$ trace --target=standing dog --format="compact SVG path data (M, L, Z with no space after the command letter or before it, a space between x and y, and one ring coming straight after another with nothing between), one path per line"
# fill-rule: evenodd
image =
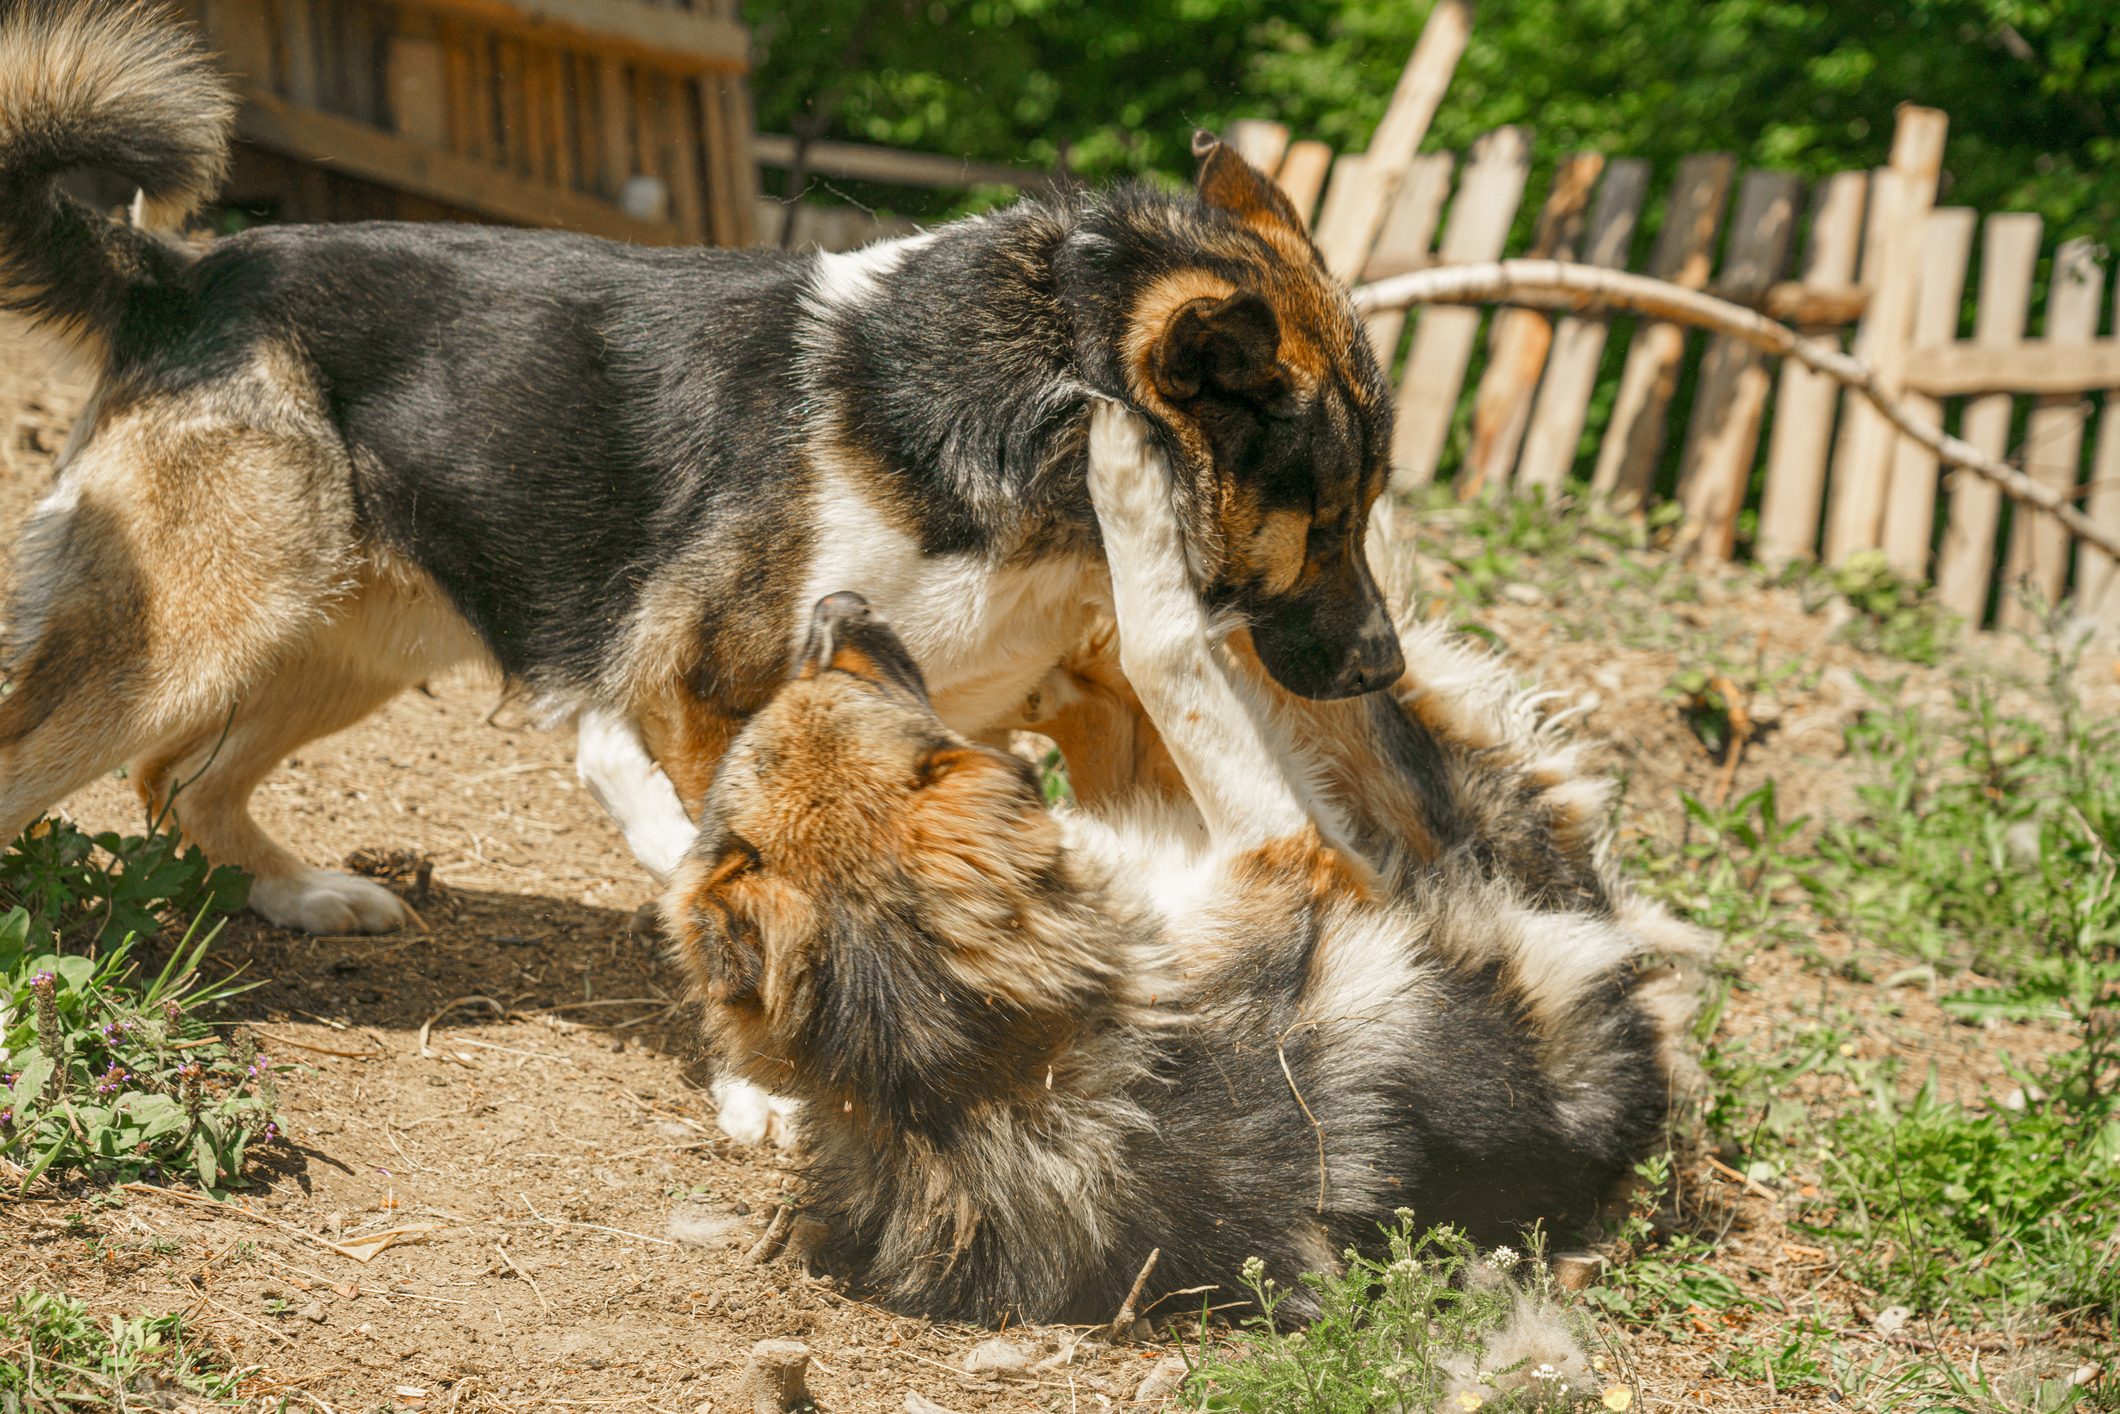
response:
M1153 1247L1159 1291L1217 1283L1229 1291L1249 1255L1284 1284L1378 1238L1378 1225L1401 1207L1493 1240L1591 1215L1660 1132L1674 1079L1669 981L1645 966L1659 942L1690 941L1613 877L1565 755L1499 687L1500 670L1451 649L1440 678L1373 699L1409 731L1349 733L1339 762L1313 749L1332 727L1233 654L1187 563L1182 480L1138 415L1110 404L1092 422L1089 482L1109 559L1120 663L1189 791L1094 814L1049 811L1025 762L949 730L904 642L855 594L820 601L795 675L733 742L708 797L699 838L663 905L706 1004L708 1032L728 1065L805 1105L811 1211L828 1222L843 1258L888 1305L947 1318L1081 1321L1109 1316ZM1378 783L1365 793L1330 790L1354 752Z
M689 816L737 726L774 693L820 593L856 587L889 613L951 729L987 738L1089 629L1103 561L1083 475L1089 406L1102 397L1138 408L1172 458L1195 576L1215 606L1246 619L1265 667L1292 692L1325 698L1362 693L1400 674L1399 644L1362 552L1390 441L1388 390L1348 305L1280 192L1232 152L1203 136L1196 194L1134 188L1011 209L849 255L639 249L553 232L394 224L252 229L198 253L66 199L56 179L83 165L115 169L166 217L210 196L225 166L232 100L190 38L131 0L0 0L0 298L100 355L103 376L18 551L5 651L13 691L0 700L0 839L122 762L156 807L184 780L175 820L209 855L253 874L252 905L277 924L330 932L393 928L403 908L381 885L309 867L262 832L247 809L252 789L283 757L452 664L483 661L584 727L584 772L650 868L668 869L695 833Z

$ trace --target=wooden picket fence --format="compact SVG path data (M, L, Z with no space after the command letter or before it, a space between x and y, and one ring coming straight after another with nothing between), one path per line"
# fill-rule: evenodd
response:
M1679 543L1707 559L1732 556L1743 511L1755 511L1754 554L1770 565L1815 556L1832 565L1875 550L1907 578L1933 578L1946 605L1977 622L1996 604L2007 621L2023 612L2011 585L2048 604L2067 594L2107 618L2120 604L2111 562L2048 517L2005 505L1992 483L1965 475L1945 483L1935 455L1900 435L1865 400L1794 364L1778 370L1733 338L1698 339L1676 323L1638 322L1620 366L1609 420L1593 448L1582 436L1615 325L1595 317L1437 307L1371 314L1367 332L1399 382L1394 478L1403 490L1435 482L1458 432L1453 485L1461 494L1558 487L1573 474L1621 510L1641 507L1670 472L1667 442L1680 438L1670 490L1683 507ZM2120 530L2120 401L2108 400L2087 458L2092 396L2120 388L2120 337L2100 335L2107 274L2092 243L2068 240L2053 251L2040 335L2026 337L2043 233L2038 216L1934 207L1947 120L1933 109L1902 108L1889 166L1809 184L1784 172L1740 170L1725 153L1685 158L1670 183L1644 273L1757 309L1817 337L1845 336L1884 384L1988 454L2006 456L2020 426L2023 466L2038 480L2081 496L2093 522ZM1508 248L1531 171L1530 134L1507 127L1478 140L1463 162L1447 152L1412 155L1369 235L1348 233L1360 205L1377 203L1375 159L1291 141L1277 125L1248 123L1232 137L1308 217L1328 265L1351 282L1520 254L1627 270L1651 183L1646 163L1582 153L1560 160L1522 251ZM1484 326L1487 356L1467 407L1464 392ZM1674 424L1680 388L1694 389L1683 429ZM1977 301L1965 300L1977 243ZM1972 337L1960 338L1962 313L1972 308Z
M757 237L758 213L748 85L749 40L735 0L304 0L185 0L184 7L221 53L243 100L232 200L265 199L297 219L466 217L565 227L647 244L751 244Z

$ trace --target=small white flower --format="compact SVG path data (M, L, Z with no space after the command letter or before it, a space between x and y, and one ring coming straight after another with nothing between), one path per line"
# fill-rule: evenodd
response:
M1417 1264L1409 1257L1398 1259L1392 1263L1390 1269L1394 1272L1406 1275L1410 1275L1415 1272Z
M1507 1272L1516 1267L1522 1259L1521 1254L1509 1246L1499 1246L1486 1258L1486 1266L1500 1272Z
M1242 1274L1246 1282L1254 1285L1258 1284L1263 1276L1264 1270L1263 1260L1256 1256L1246 1257L1242 1267Z
M1530 1372L1531 1378L1542 1381L1556 1381L1559 1377L1559 1372L1551 1363L1542 1363Z

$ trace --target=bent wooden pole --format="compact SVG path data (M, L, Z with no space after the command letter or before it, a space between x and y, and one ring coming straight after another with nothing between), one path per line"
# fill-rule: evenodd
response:
M1507 303L1582 311L1620 309L1704 328L1744 342L1771 355L1792 359L1860 393L1900 432L1932 450L1940 460L1982 476L2014 500L2051 515L2079 540L2120 558L2120 534L2093 523L2059 491L1914 415L1901 400L1882 391L1871 368L1837 348L1806 338L1752 310L1682 286L1621 271L1553 261L1523 259L1435 268L1393 277L1354 290L1352 297L1358 313L1422 304Z

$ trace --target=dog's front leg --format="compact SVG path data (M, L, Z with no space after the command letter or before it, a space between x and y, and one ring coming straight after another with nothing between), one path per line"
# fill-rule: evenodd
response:
M1092 413L1088 485L1104 538L1119 636L1119 663L1175 761L1218 849L1244 850L1312 828L1317 815L1252 705L1245 700L1223 665L1205 606L1190 579L1173 499L1170 468L1137 413L1107 402Z
M640 729L630 717L601 707L588 707L577 715L577 778L619 826L634 857L661 883L668 881L696 837L698 827L683 806L671 780L649 752ZM732 1076L717 1076L711 1088L721 1129L738 1140L752 1144L771 1138L783 1148L794 1143L797 1105Z

